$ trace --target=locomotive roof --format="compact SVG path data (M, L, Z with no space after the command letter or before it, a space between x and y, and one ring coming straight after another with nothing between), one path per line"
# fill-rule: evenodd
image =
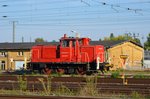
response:
M76 39L81 40L85 38L83 37L84 38L73 37L63 37L59 40L78 40ZM89 39L89 38L88 37L88 39Z
M143 48L144 47L140 44L133 41L127 40L119 40L115 41L91 41L90 44L93 45L102 45L107 49L114 46L121 44L125 42L130 42L138 46Z
M0 43L0 50L13 50L11 49L16 50L22 49L26 50L30 50L32 46L39 45L59 45L59 42L41 42L37 43L33 42L22 42L24 43L21 42L19 43ZM119 44L121 44L125 42L130 42L138 46L142 47L142 45L134 42L132 41L118 40L120 41L90 41L90 45L102 45L106 48L109 48L115 46Z

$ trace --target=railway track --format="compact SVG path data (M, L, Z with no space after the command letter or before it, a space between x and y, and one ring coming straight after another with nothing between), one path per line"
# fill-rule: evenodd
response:
M0 76L0 82L7 81L18 81L19 78L17 77L22 77L22 79L24 79L28 81L29 82L36 82L40 81L37 79L41 78L44 80L42 81L47 81L47 77L49 76ZM54 82L86 82L86 77L55 77L51 78L51 81ZM130 84L150 84L150 79L138 78L139 79L133 78L126 78L126 79L129 85ZM112 78L97 78L97 83L118 83L122 84L123 83L123 79L119 78L114 78L116 79Z
M56 96L0 96L0 99L113 99L111 98L106 97L108 98L102 98L94 97L96 98L92 97L70 97Z
M123 84L123 79L119 79L105 78L100 78L96 79L96 84L95 82L98 91L102 93L116 93L131 94L133 92L137 92L141 94L148 95L150 94L150 79L138 79L128 78L127 80L128 84ZM63 85L72 90L79 90L79 89L84 87L87 84L86 79L85 77L56 77L51 79L51 86L52 90L59 88L62 84ZM43 87L41 83L38 79L40 78L44 79L43 80L45 86L47 83L47 77L45 76L23 76L22 79L27 81L27 90L31 90L32 91L38 90L42 91L43 89ZM20 81L19 83L18 81L18 77L16 76L1 76L0 79L0 89L6 89L10 90L15 89L19 90Z
M150 85L131 85L115 84L97 84L96 86L98 91L102 93L106 93L104 92L111 93L120 93L129 94L133 92L137 92L145 95L149 95L150 93ZM83 87L87 84L85 83L62 83L56 82L58 83L52 83L51 86L52 90L60 88L62 85L65 86L71 90L79 90L81 88L85 88ZM0 87L1 89L14 90L12 89L20 90L19 83L17 82L6 82L4 83L0 83ZM33 83L29 82L31 83L27 83L27 90L35 91L40 90L40 91L44 90L43 87L44 86L40 83L36 83L32 82Z

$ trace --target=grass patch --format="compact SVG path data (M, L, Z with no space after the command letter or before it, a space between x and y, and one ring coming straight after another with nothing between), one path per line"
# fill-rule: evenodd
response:
M79 95L80 96L98 96L99 94L97 88L97 76L93 77L95 76L87 76L86 79L86 85L80 88Z
M45 83L43 78L38 78L38 79L42 85L44 92L46 95L51 95L52 93L51 85L51 81L52 77L51 76L47 76L47 82Z
M134 75L133 78L141 78L150 79L150 76L148 76L141 74L136 74L138 75Z
M54 92L55 95L58 96L74 96L76 94L74 92L67 87L61 84L60 85Z
M20 91L26 91L27 89L27 82L26 78L22 76L18 76L17 78L18 78L19 87Z
M147 98L137 92L132 92L131 95L131 99L145 99Z
M117 70L117 71L112 72L111 77L112 78L119 78L120 76L120 71Z

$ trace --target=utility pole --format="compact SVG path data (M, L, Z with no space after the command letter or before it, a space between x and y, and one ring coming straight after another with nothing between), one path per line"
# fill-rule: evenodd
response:
M24 37L22 35L22 44L24 41Z
M11 36L13 36L12 40L13 38L13 43L15 43L15 34L16 30L15 32L16 26L16 21L12 21L13 27L13 35Z
M30 44L32 42L32 38L30 36Z
M142 65L144 68L144 59L145 55L144 44L144 36L142 34L141 40L142 38L143 50L143 56Z

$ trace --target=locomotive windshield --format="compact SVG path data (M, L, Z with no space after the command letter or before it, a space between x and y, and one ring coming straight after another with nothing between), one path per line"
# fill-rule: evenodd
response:
M73 48L76 44L76 40L74 39L66 39L68 40L64 40L60 41L62 42L62 47L69 47L70 43L71 44ZM79 41L79 45L82 45L82 41L81 40L77 40Z
M69 47L69 41L67 40L63 40L62 43L62 47Z

